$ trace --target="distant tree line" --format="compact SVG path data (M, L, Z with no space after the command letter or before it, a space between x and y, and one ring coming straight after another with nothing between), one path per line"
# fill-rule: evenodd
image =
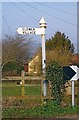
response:
M29 60L31 55L31 50L29 49L33 46L31 46L32 42L30 37L29 39L23 36L19 35L15 35L14 37L7 35L6 35L4 39L2 41L2 69L3 73L5 70L8 74L11 70L11 75L13 71L13 73L20 73L21 69L23 69L23 63L24 61L28 61ZM33 49L32 50L33 52ZM17 72L14 72L15 71Z
M56 62L62 66L66 66L71 64L71 60L74 53L74 49L75 49L73 44L69 38L67 38L69 37L64 34L66 33L56 32L53 37L50 38L46 40L46 66L47 66L52 62ZM41 61L42 57L41 58L42 54L41 56L42 53L41 48L39 48L38 53L39 58L40 60L39 61L41 62L38 62L39 69L41 72L42 65Z
M17 63L21 64L25 61L28 61L31 57L31 52L33 51L32 46L33 42L32 44L31 37L30 39L29 39L23 36L19 35L14 36L14 37L7 35L6 35L4 39L2 41L2 67L6 64L10 62L16 61ZM54 36L46 40L46 65L48 66L52 61L55 62L59 63L62 66L69 65L71 63L71 59L74 53L74 48L75 50L73 43L70 42L72 41L68 38L69 37L64 34L66 33L62 33L58 31L54 34ZM41 59L42 61L41 55L42 57L41 52L41 48L40 48L36 51L34 51L39 57L39 63L38 61L37 66L39 73L42 73L42 64Z

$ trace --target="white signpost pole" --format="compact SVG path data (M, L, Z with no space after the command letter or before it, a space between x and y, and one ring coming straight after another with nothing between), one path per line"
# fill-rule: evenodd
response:
M46 60L45 47L45 34L41 34L42 40L42 68L44 74L45 72L46 64ZM46 23L43 17L42 18L39 23L40 24L40 28L46 28Z
M77 66L71 65L73 66L69 66L75 71L76 74L72 77L70 81L72 82L72 106L73 108L75 104L74 103L74 98L75 100L74 93L74 82L79 79L79 68Z
M17 32L20 34L34 34L41 35L42 39L42 66L43 80L43 84L44 82L43 89L43 95L46 96L47 94L46 83L45 79L46 71L46 59L45 46L45 32L46 24L47 24L43 17L42 17L40 21L39 22L40 28L33 28L19 27L17 30Z
M74 107L74 80L72 80L72 107Z
M44 80L45 80L46 68L46 58L45 45L45 34L41 34L42 40L42 68L43 80L42 79L43 85L43 96L46 96L47 94L46 84ZM40 28L44 28L45 29L46 28L46 24L47 24L43 17L42 17L40 21L39 22Z

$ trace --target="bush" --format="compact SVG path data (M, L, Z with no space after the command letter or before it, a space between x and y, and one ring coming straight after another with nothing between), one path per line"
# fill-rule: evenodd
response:
M22 65L21 65L15 61L10 61L12 62L9 62L4 65L2 71L4 76L5 75L20 75L21 71L24 69Z
M63 70L61 66L57 63L56 62L52 62L47 68L46 71L46 79L51 82L52 88L52 97L53 95L55 102L56 100L59 105L63 97L65 88L63 78Z

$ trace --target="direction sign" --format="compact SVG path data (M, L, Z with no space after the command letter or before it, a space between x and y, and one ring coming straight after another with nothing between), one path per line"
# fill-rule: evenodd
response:
M64 71L63 76L64 80L70 80L70 81L74 80L78 80L79 78L79 68L77 66L71 65L73 66L69 66L63 67L63 73Z
M63 67L64 72L63 76L64 80L70 80L72 83L72 106L73 108L75 103L74 100L74 81L78 80L79 78L79 67L72 65L73 66L69 66Z
M35 28L32 28L28 27L30 28L23 27L19 27L17 30L18 33L21 34L35 34Z
M27 27L29 28L23 27L19 27L17 30L18 33L21 34L37 34L38 35L45 34L45 28L33 28Z

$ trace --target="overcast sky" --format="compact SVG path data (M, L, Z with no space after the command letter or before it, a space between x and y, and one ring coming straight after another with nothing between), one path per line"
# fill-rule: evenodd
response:
M31 27L36 28L34 27L39 27L39 21L43 15L47 23L46 34L46 39L47 39L53 36L57 31L63 32L70 38L76 49L77 41L77 3L75 2L45 2L41 3L37 2L3 2L2 5L2 35L4 38L5 34L8 34L13 35L17 33L16 30L17 28L21 26L24 27ZM37 43L41 43L41 37L39 36L34 35L30 35Z

